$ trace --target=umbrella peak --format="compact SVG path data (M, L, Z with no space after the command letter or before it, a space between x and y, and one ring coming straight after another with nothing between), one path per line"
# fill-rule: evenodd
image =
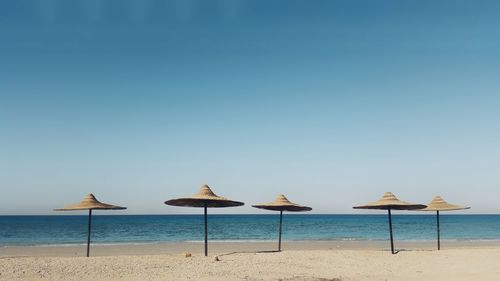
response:
M81 202L99 202L100 204L100 201L96 199L96 197L91 193L88 194L83 198Z
M201 186L197 194L195 194L195 197L205 197L203 198L210 197L218 197L211 189L208 185L205 184Z
M441 202L448 203L440 196L435 196L432 201L433 202Z
M398 200L398 198L391 192L385 192L382 197L381 200Z
M275 200L275 202L281 202L279 201L284 202L291 203L285 195L281 194L277 196Z

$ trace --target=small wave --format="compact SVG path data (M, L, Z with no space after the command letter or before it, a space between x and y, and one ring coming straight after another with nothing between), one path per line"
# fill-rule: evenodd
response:
M92 247L107 246L146 245L163 244L186 243L197 243L202 244L205 240L172 240L168 241L162 240L164 241L128 241L106 242L93 242ZM326 242L384 242L389 239L371 239L347 237L338 238L314 239L284 239L283 242L290 243L303 243ZM0 248L19 247L82 247L86 246L86 243L43 243L37 244L31 243L33 244L20 244L0 245ZM275 243L278 239L222 239L216 240L209 240L210 243ZM456 239L441 239L442 242L468 242L472 243L476 242L481 243L500 243L500 239L496 238L482 238L478 239L474 238L465 238L461 239L454 238ZM399 239L398 241L405 243L431 243L435 242L435 239Z
M237 239L230 239L228 240L211 240L208 242L213 243L250 243L269 242L273 242L277 240L267 239L255 239L251 240ZM204 243L204 240L188 240L184 241L178 241L178 242L197 243ZM281 241L285 241L287 240L283 240Z

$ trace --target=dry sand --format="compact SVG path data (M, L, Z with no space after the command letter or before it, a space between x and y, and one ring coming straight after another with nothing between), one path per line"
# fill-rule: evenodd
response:
M376 249L382 244L376 243L346 243L344 246L329 242L308 243L304 242L286 243L284 252L255 252L248 248L272 248L273 243L211 243L212 253L209 257L204 257L199 251L203 244L195 243L181 243L126 246L101 246L92 248L97 257L67 257L73 253L70 247L0 247L0 280L139 280L143 281L150 280L301 280L305 281L348 280L405 280L409 281L424 280L500 280L500 246L485 243L473 245L461 243L447 244L447 248L441 251L417 250L415 246L421 246L424 250L433 244L398 244L414 250L402 251L396 255L392 255L387 251ZM30 249L38 249L37 256L21 257ZM193 256L187 258L181 253L183 249L194 249ZM228 253L236 248L237 253ZM83 252L80 245L78 255ZM217 254L219 261L214 261Z

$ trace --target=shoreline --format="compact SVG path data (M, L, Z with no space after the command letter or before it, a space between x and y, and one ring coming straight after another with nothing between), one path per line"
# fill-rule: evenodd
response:
M153 242L149 243L143 243L91 244L91 256L114 256L157 255L190 253L194 255L202 255L203 249L203 242ZM330 241L283 241L283 250L294 251L339 250L365 250L388 251L389 247L389 241L359 241L334 240ZM86 249L86 244L69 244L67 245L48 245L26 246L0 246L0 258L13 257L69 257L84 256ZM218 255L230 253L257 252L275 251L277 246L277 241L235 242L221 242L216 240L214 241L209 241L209 251L210 255ZM453 241L441 240L442 249L473 249L500 248L500 240L489 240ZM436 249L436 241L395 241L395 248L402 251L427 251Z

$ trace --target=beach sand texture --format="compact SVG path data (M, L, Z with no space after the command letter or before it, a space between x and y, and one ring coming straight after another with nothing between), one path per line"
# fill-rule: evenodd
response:
M0 257L0 280L130 280L245 280L249 281L264 280L331 280L357 280L361 281L388 280L404 280L408 281L427 280L468 280L500 280L500 247L495 246L491 248L457 248L438 251L421 250L403 251L396 255L392 255L387 251L368 249L291 250L271 253L261 252L242 252L218 255L219 261L215 260L216 253L205 258L201 253L194 253L192 257L186 257L182 254L176 253L149 255L118 255L90 257Z

